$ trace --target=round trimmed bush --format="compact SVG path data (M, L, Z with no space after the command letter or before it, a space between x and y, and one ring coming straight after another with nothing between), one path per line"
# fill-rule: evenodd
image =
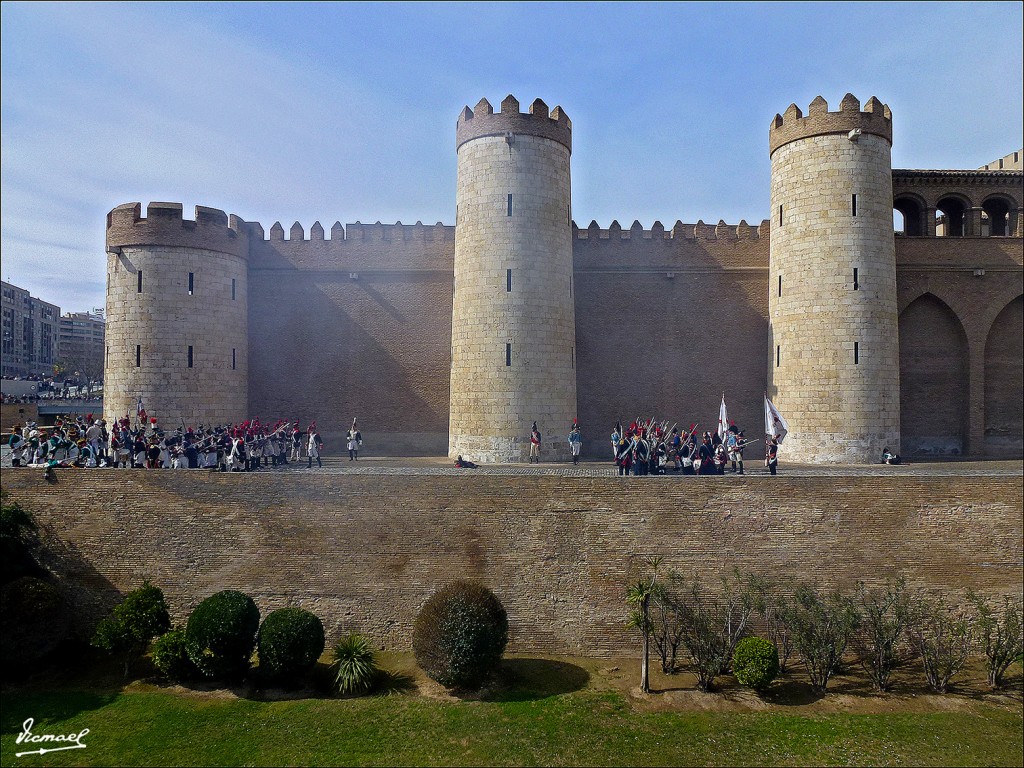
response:
M758 690L764 690L775 678L779 672L779 661L777 647L767 639L756 637L747 637L737 643L733 656L732 665L735 678L742 685Z
M201 674L207 678L240 679L248 669L260 618L259 611L252 599L239 591L226 590L215 594L203 601L194 609L187 622L185 633L186 652Z
M268 679L283 682L291 682L303 675L315 664L325 648L325 636L322 621L311 612L295 607L287 607L270 612L260 627L257 644L260 670Z
M488 588L477 582L457 581L436 592L422 608L415 621L413 631L413 649L417 662L428 676L445 686L470 689L479 688L487 677L498 665L508 640L508 624L506 611L499 600Z
M198 670L189 657L186 649L185 632L184 627L178 627L161 636L154 642L151 656L154 666L169 679L175 681L189 680L198 676Z

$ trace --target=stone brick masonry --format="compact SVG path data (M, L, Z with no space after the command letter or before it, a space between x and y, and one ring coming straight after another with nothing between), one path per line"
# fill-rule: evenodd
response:
M201 600L220 589L238 589L252 595L263 613L290 604L310 609L323 619L330 641L349 631L361 631L388 649L408 649L414 615L434 590L457 577L480 579L497 593L509 612L512 634L510 650L599 656L633 654L637 641L625 628L625 588L649 555L664 554L667 567L706 574L710 582L733 567L851 589L859 579L874 584L904 573L914 586L1021 595L1023 575L1022 476L888 476L766 477L707 479L522 476L255 473L247 475L183 472L61 471L52 485L38 471L4 471L4 490L34 513L46 541L64 557L56 566L85 601L84 625L95 620L117 591L133 590L147 577L164 590L178 622Z

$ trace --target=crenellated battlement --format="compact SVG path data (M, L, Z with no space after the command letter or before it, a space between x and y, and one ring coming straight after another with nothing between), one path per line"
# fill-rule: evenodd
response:
M737 224L728 224L722 219L715 225L707 224L700 220L695 224L685 224L678 220L671 229L666 229L660 221L656 221L650 229L645 229L636 219L629 229L624 229L617 221L613 221L608 228L602 228L593 220L587 228L581 229L573 222L574 239L598 244L604 241L635 240L648 240L670 242L674 240L727 241L756 241L769 236L770 222L765 220L755 227L742 220Z
M310 227L308 239L302 225L296 221L289 227L287 239L283 225L279 222L274 223L267 234L259 222L243 222L252 241L283 242L295 243L304 242L376 242L409 241L429 242L449 240L454 241L456 227L438 222L433 225L424 225L420 220L413 224L403 224L400 220L394 224L383 224L379 221L372 224L364 224L360 222L351 223L346 227L336 221L330 231L330 238L326 238L323 226L318 220Z
M471 140L487 136L531 135L553 140L563 145L571 152L572 146L572 123L561 107L557 106L552 110L539 98L532 102L527 113L520 113L520 102L509 94L501 103L500 111L496 113L486 98L480 100L474 108L464 107L457 120L456 149Z
M873 96L867 101L862 112L859 100L848 92L841 101L839 111L830 113L826 100L819 95L810 103L806 116L795 103L790 105L783 114L776 114L770 125L769 132L770 153L790 142L816 135L837 134L849 135L854 130L882 137L892 144L892 115L889 107Z
M141 203L133 202L117 206L106 215L106 247L108 251L123 247L142 246L184 247L217 251L247 259L249 231L245 222L236 215L229 216L222 210L196 205L193 220L184 219L182 203L152 202L147 206L146 217L141 217Z

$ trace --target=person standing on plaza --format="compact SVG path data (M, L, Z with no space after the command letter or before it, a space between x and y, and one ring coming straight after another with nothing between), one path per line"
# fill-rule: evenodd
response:
M291 432L291 460L294 462L298 462L301 454L301 448L303 443L302 434L299 424L299 420L297 418L293 424Z
M778 460L778 438L769 434L766 439L766 454L765 463L768 468L772 476L776 475Z
M318 467L322 467L322 463L320 453L324 442L316 429L315 422L309 426L307 449L308 455L308 468L312 468L312 462L315 457Z
M572 428L568 436L568 440L570 447L574 465L578 465L582 442L581 433L577 422L574 421Z
M357 427L357 421L354 417L351 427L346 436L347 444L347 448L350 455L350 461L354 460L358 460L358 452L362 442L361 434Z
M12 467L20 467L24 458L27 446L27 442L22 433L22 427L18 424L14 429L9 439L8 443L11 453Z
M742 453L743 449L742 444L742 433L737 430L735 426L730 426L725 442L728 451L728 455L733 473L744 474Z
M540 459L540 451L542 440L541 434L539 430L536 422L533 422L530 440L530 453L529 455L530 463L534 462L539 463Z
M620 444L623 437L621 424L617 421L611 434L611 443L613 455L613 459L617 458L619 454Z

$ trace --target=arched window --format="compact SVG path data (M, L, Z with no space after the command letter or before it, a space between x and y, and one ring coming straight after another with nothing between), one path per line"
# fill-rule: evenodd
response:
M965 213L966 207L963 201L955 197L945 197L938 201L936 208L937 212L936 221L936 235L950 237L964 237Z
M983 211L982 218L982 235L1004 237L1009 234L1009 219L1010 205L1004 198L994 197L983 202L982 207Z
M903 196L895 199L893 204L894 214L894 231L907 236L921 236L924 232L924 208L918 200L910 197Z

